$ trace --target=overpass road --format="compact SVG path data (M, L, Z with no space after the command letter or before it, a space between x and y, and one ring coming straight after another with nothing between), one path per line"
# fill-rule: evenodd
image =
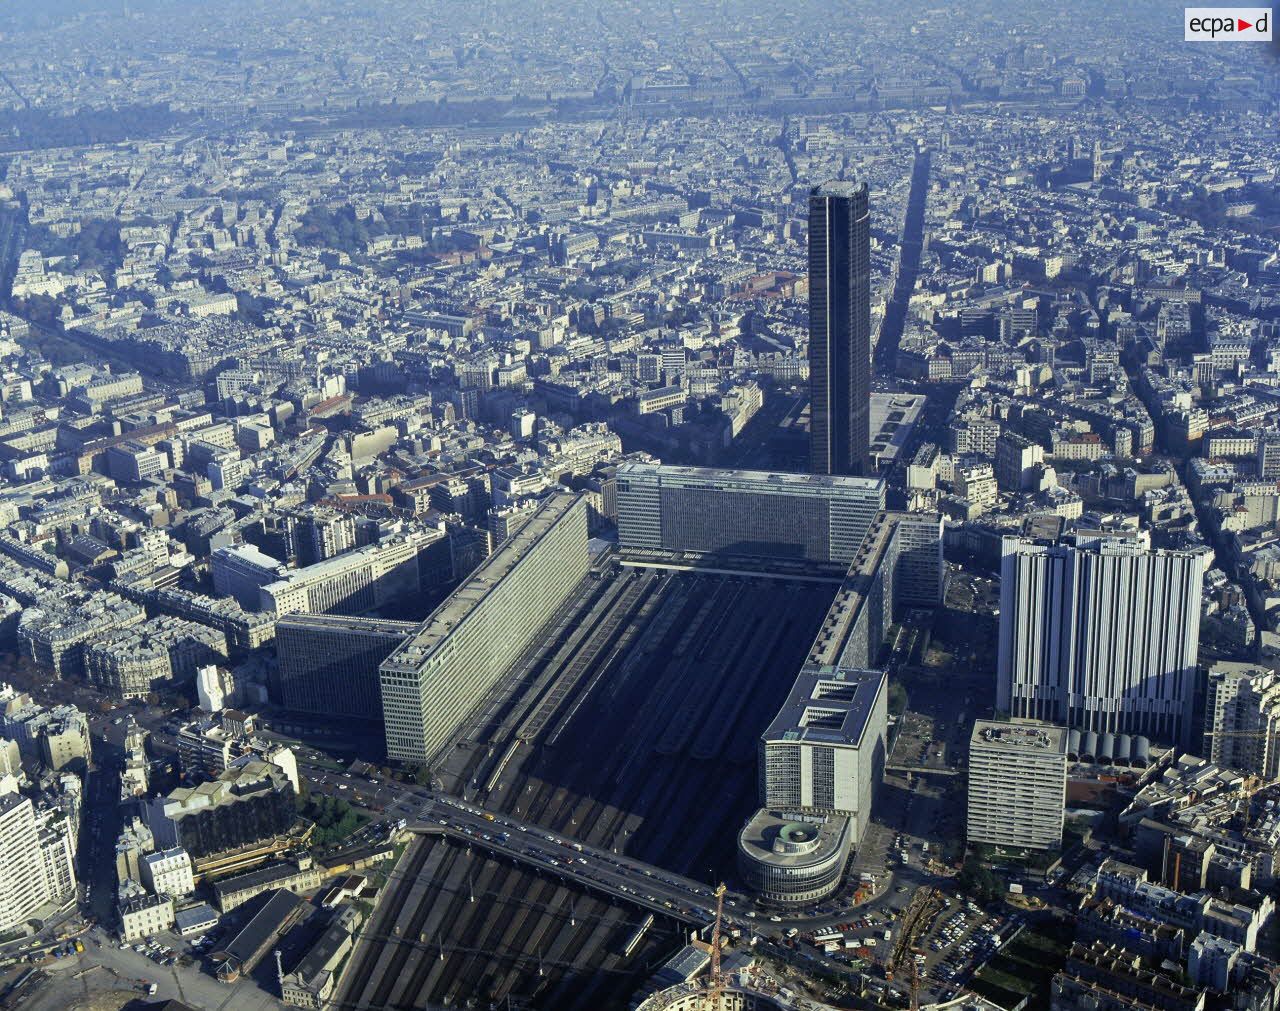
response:
M710 886L635 859L568 838L542 827L484 810L458 798L424 791L417 796L426 796L419 818L406 822L406 830L414 834L447 836L457 842L530 867L547 876L558 878L667 917L696 925L711 923L715 914L713 892ZM753 921L735 909L743 896L726 896L725 919L743 927Z

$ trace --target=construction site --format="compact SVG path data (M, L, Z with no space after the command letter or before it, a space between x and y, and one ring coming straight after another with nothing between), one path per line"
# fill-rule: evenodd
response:
M835 584L608 566L592 574L507 680L430 770L434 785L475 805L712 885L733 874L736 830L757 805L757 748L760 732L784 700L835 591ZM421 837L406 852L342 983L339 1006L422 1008L474 1001L563 1008L623 1007L641 982L686 939L687 926L629 903L587 891L443 837Z

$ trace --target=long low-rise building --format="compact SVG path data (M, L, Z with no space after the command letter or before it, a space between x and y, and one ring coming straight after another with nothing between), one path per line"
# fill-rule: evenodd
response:
M939 515L885 511L876 515L856 553L811 648L807 662L865 669L876 664L884 637L892 624L895 606L937 606L942 596L942 527Z
M285 933L304 917L308 904L292 892L281 889L274 892L263 906L222 950L214 952L213 958L217 965L216 973L219 979L230 982L250 973Z
M423 589L427 563L423 556L430 546L446 537L444 530L413 530L391 539L346 552L302 568L289 571L283 578L262 586L258 592L258 609L281 615L303 612L320 613L361 614L417 593Z
M265 892L277 889L286 889L298 893L304 893L319 887L324 875L323 869L315 864L309 854L299 854L296 858L267 864L257 869L217 880L211 884L219 911L225 914Z
M727 562L766 558L848 567L875 518L884 505L884 484L880 479L716 469L625 462L617 469L618 536L623 551L642 555L656 553L723 559Z
M555 494L542 503L525 525L467 578L381 666L380 676L387 755L394 760L426 764L456 732L474 708L505 676L542 627L568 599L589 570L586 500L580 495Z

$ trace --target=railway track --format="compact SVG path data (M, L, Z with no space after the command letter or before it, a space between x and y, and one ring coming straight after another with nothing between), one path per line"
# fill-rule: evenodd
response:
M698 878L714 876L707 868L730 866L735 830L705 831L707 809L744 810L754 801L754 743L790 684L772 676L781 666L799 666L826 607L822 587L793 589L780 606L776 584L641 570L593 588L558 628L554 642L530 656L518 688L476 737L457 781L479 785L484 806L605 848L614 848ZM345 1011L418 1008L475 1001L499 1003L509 995L542 1006L584 1009L623 1003L644 967L679 935L661 917L629 960L618 954L641 917L627 907L437 839L404 857L405 880L427 879L420 888L398 887L377 922L400 925L401 934L385 936L357 961L340 1005ZM679 751L656 756L651 748L676 708L690 705L701 698L702 720L695 719ZM714 729L705 720L720 705Z

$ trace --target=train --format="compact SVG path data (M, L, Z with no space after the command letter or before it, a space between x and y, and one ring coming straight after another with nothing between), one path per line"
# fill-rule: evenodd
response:
M645 935L654 923L654 916L649 913L631 935L623 949L622 954L624 958L628 958L632 955L643 939Z

